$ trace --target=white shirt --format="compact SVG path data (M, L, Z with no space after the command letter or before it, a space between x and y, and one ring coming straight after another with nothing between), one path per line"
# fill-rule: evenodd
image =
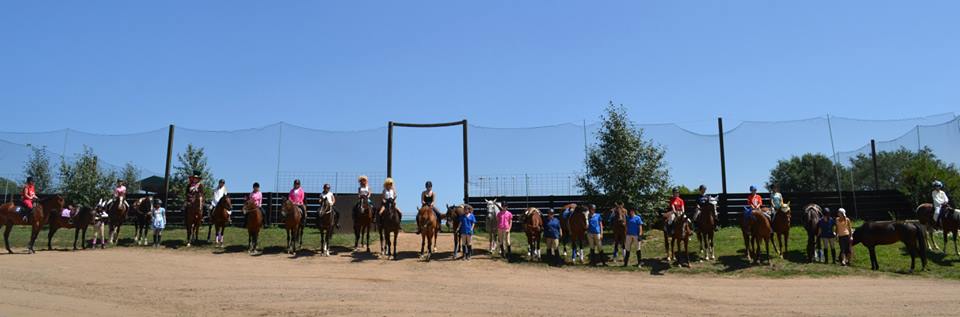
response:
M321 195L322 200L323 199L327 206L333 206L334 200L334 195L332 192L328 192L326 193Z
M363 186L365 187L360 187L358 190L359 195L367 197L371 196L370 195L370 191L369 186Z
M943 190L934 190L932 194L933 198L933 204L935 208L939 208L945 204L949 202L949 200L946 194Z
M396 192L394 189L390 189L388 190L384 190L383 195L385 200L386 199L396 199Z
M214 205L215 205L219 202L221 198L227 195L227 188L224 186L215 190L213 194L213 200L210 202Z

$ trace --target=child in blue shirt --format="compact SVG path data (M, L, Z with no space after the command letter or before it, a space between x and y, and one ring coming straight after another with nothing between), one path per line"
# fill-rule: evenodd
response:
M596 207L592 203L589 207L587 235L588 244L590 248L590 253L591 263L594 263L594 256L598 253L604 266L606 265L606 261L602 246L602 237L603 227L601 215L596 212Z
M550 209L547 214L547 217L544 223L544 230L543 234L547 248L547 258L555 262L561 259L559 252L559 241L561 233L560 224L560 220L556 217L553 209Z
M637 268L641 267L641 252L639 238L643 231L643 221L641 217L637 215L635 210L629 209L626 224L626 236L624 245L625 255L623 266L628 266L631 250L635 250L637 258Z
M474 232L474 228L476 223L476 219L472 212L472 208L465 208L465 214L460 216L460 227L459 229L462 236L461 240L464 252L463 259L469 261L472 255L472 246L471 239Z

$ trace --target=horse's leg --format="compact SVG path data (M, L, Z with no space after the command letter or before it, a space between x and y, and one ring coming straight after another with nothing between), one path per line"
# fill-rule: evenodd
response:
M48 250L52 250L52 243L51 245L53 235L55 234L58 228L55 226L51 225L49 230L48 233ZM946 242L943 244L946 245ZM946 236L945 234L945 238L946 240Z
M12 254L14 252L10 249L9 242L9 236L13 226L13 225L9 223L5 225L4 233L3 234L4 238L5 248L8 252L8 253Z
M953 240L955 248L955 253L958 255L960 255L960 249L958 249L957 242L957 236L958 232L957 230L953 230L952 234L953 236Z
M870 246L868 248L871 264L871 270L879 270L879 266L877 260L875 248L875 246Z
M77 250L77 241L79 237L80 229L80 228L78 225L75 229L75 235L73 245L73 250Z
M31 231L31 236L28 249L31 254L35 253L35 248L34 250L35 243L39 234L40 228L36 227L33 227Z
M208 224L208 235L206 241L209 242L211 235L211 229L213 229L213 226L212 215L211 218Z
M86 249L85 244L86 242L85 235L88 228L85 225L83 229L82 228L81 239L80 243L82 249Z
M928 228L927 232L929 235L929 240L931 241L930 250L939 250L939 246L936 243L935 235L935 231L931 226L926 227Z

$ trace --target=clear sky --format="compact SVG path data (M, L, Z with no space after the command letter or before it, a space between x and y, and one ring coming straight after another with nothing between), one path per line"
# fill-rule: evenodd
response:
M170 123L190 128L212 130L260 127L281 121L324 130L354 130L384 127L387 121L428 122L468 119L477 126L520 127L595 120L609 100L626 105L633 120L644 123L675 122L712 128L718 115L732 122L795 119L826 115L875 119L900 118L954 112L960 99L960 3L953 1L393 1L161 1L3 1L0 5L0 94L6 131L45 131L63 128L110 134L156 130ZM422 150L439 153L433 159L403 159L408 170L443 167L460 174L458 135L417 131L408 133L408 138L436 144ZM460 197L458 184L445 191L450 202Z

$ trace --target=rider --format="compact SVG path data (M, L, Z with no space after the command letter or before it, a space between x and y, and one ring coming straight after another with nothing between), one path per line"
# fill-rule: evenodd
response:
M358 199L361 201L366 200L368 206L372 206L373 203L371 197L371 192L368 183L368 179L366 175L361 175L358 179L359 186L358 189Z
M219 202L222 197L226 196L228 192L225 186L225 179L219 179L217 187L213 194L213 198L210 203L210 211L214 210L216 206ZM230 216L231 211L229 207L227 210L227 217L228 223L232 224L232 220Z
M118 201L123 208L128 208L129 206L125 198L126 193L126 189L124 180L118 178L116 187L114 189L112 201L108 202L108 205L114 201Z
M385 209L388 205L392 208L397 209L398 215L402 220L402 215L399 210L396 206L396 200L398 196L396 191L394 187L394 183L393 179L388 177L385 181L383 187L382 200L380 208L378 212L378 220Z
M288 200L300 211L301 215L302 222L306 221L305 220L307 211L304 203L305 199L305 193L301 186L301 183L299 179L295 179L291 190L288 195Z
M265 213L262 207L262 198L263 200L262 192L260 192L260 186L258 182L254 182L252 191L247 197L247 201L252 201L256 206L262 217ZM249 215L245 213L245 225L249 220Z
M773 208L772 214L770 218L771 218L771 224L775 219L777 212L781 211L783 207L783 198L781 192L780 194L779 185L774 184L770 187L772 191L770 201Z
M698 205L704 205L710 203L711 197L707 193L707 187L701 183L698 188L699 197L698 198ZM714 219L718 219L719 215L718 208L714 207ZM694 220L698 219L700 211L698 208L693 218ZM714 231L719 231L719 226L714 226Z
M749 189L750 193L747 198L748 206L745 211L745 215L748 219L752 216L752 211L757 210L759 211L762 210L762 204L763 206L762 198L757 192L757 187L752 185Z
M339 211L335 208L336 200L336 196L331 192L331 184L327 183L323 185L323 191L321 194L321 213L328 209L334 212L334 219L336 228L339 229L339 220L340 216Z
M667 234L672 234L672 229L673 221L680 216L685 213L685 203L681 197L678 188L673 188L673 195L669 203L670 209L671 207L671 212L667 220Z
M433 210L439 226L441 219L441 215L439 209L435 205L436 197L435 199L435 194L432 189L432 181L427 181L425 185L425 189L421 195L421 206L429 206ZM420 234L420 225L418 221L417 234Z
M942 182L938 180L933 182L932 200L933 198L934 215L938 227L942 227L942 222L943 214L940 212L943 206L949 204L949 199L943 188L944 187Z
M200 171L194 171L192 175L189 178L188 182L188 187L186 200L188 203L197 199L202 199L204 195L204 190L203 185L201 181L201 175Z
M19 208L22 217L24 222L26 222L32 218L32 212L34 205L34 200L38 199L35 188L33 177L27 177L26 183L23 189L21 194L22 200L22 208Z

